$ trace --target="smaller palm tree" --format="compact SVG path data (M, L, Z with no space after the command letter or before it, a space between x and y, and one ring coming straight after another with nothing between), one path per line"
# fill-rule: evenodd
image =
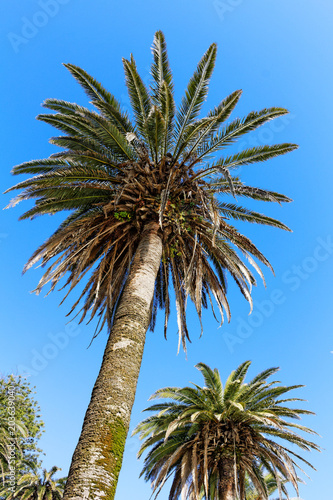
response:
M153 491L157 496L167 479L173 476L168 500L181 499L198 500L203 489L206 500L246 500L246 477L260 499L268 500L270 489L265 479L265 471L271 474L277 485L280 498L285 490L284 482L289 481L298 493L298 477L295 468L300 468L296 461L302 461L313 468L309 462L284 445L286 441L304 450L319 449L317 445L301 436L295 429L314 434L312 430L294 422L300 415L313 413L307 410L289 408L289 402L304 401L297 398L281 398L285 393L303 386L297 385L285 387L277 381L267 382L267 378L277 372L278 368L272 368L264 371L247 383L243 382L251 362L247 361L230 374L224 387L217 369L213 370L203 363L196 365L204 377L205 387L196 386L180 388L168 387L156 391L150 399L165 398L171 400L152 405L145 410L156 412L140 423L135 430L144 441L139 452L139 456L149 449L142 472L147 480L152 481Z
M20 499L25 500L62 500L66 478L54 479L53 477L55 473L61 469L55 466L53 466L49 472L44 468L42 478L36 469L32 469L32 471L23 475L19 480L15 492L9 492L7 488L0 492L0 496L9 495L5 497L8 500Z

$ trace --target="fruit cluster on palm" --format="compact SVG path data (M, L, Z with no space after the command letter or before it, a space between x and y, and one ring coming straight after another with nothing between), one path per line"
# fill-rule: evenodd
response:
M301 436L297 431L314 432L310 429L294 422L303 414L311 414L308 410L291 408L289 402L300 400L296 398L283 399L285 394L301 386L281 386L278 381L267 382L267 378L277 372L276 368L266 370L255 377L248 383L243 382L251 362L245 362L233 371L223 386L218 370L213 370L203 363L197 365L205 380L205 386L177 388L168 387L158 390L150 399L164 398L170 401L155 404L146 409L155 413L140 423L135 430L144 441L139 452L139 456L149 449L142 473L153 485L153 491L157 496L168 478L173 477L169 496L170 500L179 498L197 500L203 496L207 500L246 500L247 478L253 486L252 493L257 493L259 498L267 500L271 491L270 487L277 485L279 492L288 495L284 482L290 482L298 493L297 462L304 461L308 466L312 465L284 443L298 446L303 450L320 449L317 445ZM264 469L271 474L274 485L265 480Z
M280 203L290 201L285 195L245 185L234 172L237 167L268 160L296 149L293 143L250 148L235 154L215 156L247 133L288 112L282 108L270 108L250 113L243 119L237 118L226 124L240 97L241 91L233 92L204 117L199 117L201 107L206 98L216 56L216 44L211 45L200 61L177 111L174 100L173 83L163 33L157 32L153 43L152 84L148 89L138 74L134 57L123 61L127 86L133 110L134 124L113 95L82 69L71 64L65 65L90 98L96 111L65 101L48 98L43 105L56 113L39 115L39 119L59 129L64 135L51 138L51 143L63 149L48 158L27 162L14 168L14 174L34 174L11 189L23 189L14 202L35 199L35 204L21 218L33 218L39 215L70 211L70 215L29 260L26 269L41 260L43 266L49 266L37 287L37 293L50 282L52 291L64 276L68 294L84 278L84 287L71 312L81 303L81 319L99 317L96 334L107 324L110 334L102 365L86 416L80 440L74 455L64 498L74 498L83 492L97 497L102 491L113 499L135 393L147 328L154 325L158 308L165 308L165 334L170 310L169 284L174 286L180 340L185 348L189 335L186 323L186 302L188 295L194 303L200 319L202 308L216 301L222 317L230 314L226 293L227 273L231 276L247 300L251 302L250 288L256 283L254 274L244 261L244 256L262 277L261 270L254 259L270 267L269 262L253 243L231 224L230 220L240 220L288 229L276 220L238 205L229 196Z

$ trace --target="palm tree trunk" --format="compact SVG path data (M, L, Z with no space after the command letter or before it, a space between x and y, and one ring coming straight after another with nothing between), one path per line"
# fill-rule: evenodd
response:
M86 413L80 438L73 456L63 500L74 500L95 499L113 500L121 466L124 448L130 422L131 410L133 405L143 352L146 332L150 322L155 282L162 255L162 241L158 233L158 223L149 223L144 229L137 251L133 260L130 272L116 311L114 322L106 347L101 368L92 393L91 400Z
M235 486L234 463L232 459L224 458L220 468L219 495L219 500L237 500L237 494L236 496Z

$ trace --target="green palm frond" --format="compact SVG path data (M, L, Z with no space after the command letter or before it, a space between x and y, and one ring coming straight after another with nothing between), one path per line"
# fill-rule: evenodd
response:
M63 64L65 66L83 88L88 96L93 100L93 104L100 109L113 124L120 129L130 132L133 131L132 125L127 115L127 113L122 111L119 101L98 82L82 69L77 66L70 64ZM50 99L44 102L49 103Z
M202 160L206 157L224 148L228 145L233 143L243 135L254 130L263 125L271 120L289 113L285 108L273 108L264 109L259 112L250 112L245 118L241 119L238 118L225 127L210 140L205 144L201 145L197 152L197 158L192 162L192 166Z
M186 151L183 154L184 158L183 161L188 160L196 151L201 144L209 138L211 138L225 120L228 119L238 102L243 91L239 90L234 92L226 98L214 109L209 112L208 116L200 120L195 121L193 124L187 127L186 134L183 141L184 145L183 149Z
M248 149L236 154L218 161L205 171L206 174L212 174L218 171L222 172L226 169L231 169L250 164L264 161L290 152L298 148L298 146L293 144L277 144L279 145L255 147Z
M173 120L175 112L175 104L173 94L173 87L172 74L169 63L164 34L159 30L155 35L152 48L153 58L153 62L151 68L151 72L153 79L153 83L151 86L151 97L152 101L157 107L162 115L164 123L164 129L159 140L163 145L162 148L162 157L166 154L172 146L174 124Z
M53 171L59 166L66 166L67 164L66 160L62 160L55 158L46 158L48 159L33 160L24 163L13 168L12 173L16 175L24 173L29 174L39 174ZM16 188L15 187L8 189L8 192Z
M81 68L72 64L64 64L64 65L78 82L82 86L89 98L102 100L119 109L120 109L120 105L113 95L108 91L97 81Z
M157 31L155 35L152 48L153 58L153 62L151 68L151 73L154 80L154 84L152 86L152 95L156 105L161 105L161 95L164 83L169 88L172 93L173 89L172 74L170 67L167 52L166 44L164 35L161 31Z
M161 158L161 150L163 146L164 134L166 125L161 110L156 106L152 106L152 107L147 118L147 135L151 144L152 148L152 154L156 166Z
M130 99L138 130L144 139L148 140L147 133L147 121L152 105L150 96L148 90L137 71L135 60L132 55L130 61L123 59L124 71L125 71L126 83Z
M225 203L219 203L219 211L222 216L227 219L231 219L244 221L277 227L289 231L291 231L286 225L275 219L256 212L252 211L240 206L235 204Z
M87 110L86 116L77 115L73 116L67 114L59 113L52 115L40 114L37 118L59 129L65 133L91 137L96 143L110 149L120 161L125 161L134 158L133 152L125 138L119 130L109 121L100 115L95 115Z
M194 74L190 80L178 112L176 116L176 125L175 129L177 138L174 153L177 159L183 147L183 137L185 134L186 128L191 125L199 113L202 105L208 93L208 84L214 68L216 56L217 48L216 44L212 44L204 55L200 61Z
M281 204L281 202L291 202L292 200L288 197L279 193L268 190L253 187L244 185L239 179L238 177L232 177L232 182L234 194L235 197L244 196L255 200L275 202ZM209 183L209 192L213 193L230 194L230 187L228 182L224 179L220 179L218 182L213 181Z
M161 112L164 119L165 127L163 142L164 142L162 152L164 157L169 151L173 149L172 145L173 143L174 122L175 108L174 98L170 86L168 86L166 82L163 82L161 90L160 101L161 104L160 107Z

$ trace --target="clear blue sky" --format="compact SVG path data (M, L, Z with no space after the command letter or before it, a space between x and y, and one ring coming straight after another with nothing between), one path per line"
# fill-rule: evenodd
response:
M291 113L287 119L273 122L240 143L245 148L252 144L295 142L301 146L296 152L261 165L244 167L241 174L249 184L281 191L295 200L291 205L255 207L280 219L293 229L293 234L263 227L240 225L274 265L275 277L266 271L267 289L260 282L253 293L255 303L254 314L248 317L248 305L230 283L231 323L218 329L210 311L204 316L204 336L199 340L199 327L195 318L190 324L193 342L189 347L188 360L181 352L177 357L177 330L174 316L170 325L168 342L164 341L159 322L155 332L148 334L131 427L138 423L149 396L159 387L203 382L194 366L199 360L219 369L224 378L245 359L253 360L250 376L270 366L281 366L280 379L285 384L306 384L297 396L307 399L306 407L316 412L317 416L304 419L304 423L318 430L323 453L306 456L318 469L301 489L302 500L331 500L332 428L332 285L333 279L332 174L332 26L333 6L331 0L219 0L186 0L163 2L60 0L13 0L1 3L2 103L2 192L18 180L10 175L11 167L27 160L46 157L55 151L47 139L56 134L53 128L35 120L44 98L55 97L86 105L88 100L61 63L68 62L81 66L119 97L124 107L128 107L121 59L133 52L143 79L149 81L150 48L155 30L162 29L166 35L178 102L198 60L212 42L217 42L219 51L206 110L236 89L243 88L243 95L234 116L242 116L250 111L272 106L285 106ZM45 452L44 467L59 466L66 475L78 437L93 384L97 375L106 339L104 331L87 351L94 325L67 325L66 313L75 294L60 308L61 292L55 292L46 298L29 293L36 285L43 270L31 270L22 278L21 269L33 251L59 225L60 217L39 218L33 221L16 222L26 205L2 212L0 227L1 277L1 327L0 372L5 374L29 369L47 429L41 444ZM138 477L141 465L136 459L138 439L129 437L116 498L146 500L150 495L150 486ZM8 203L10 195L3 197L2 207ZM159 497L167 500L166 489Z

